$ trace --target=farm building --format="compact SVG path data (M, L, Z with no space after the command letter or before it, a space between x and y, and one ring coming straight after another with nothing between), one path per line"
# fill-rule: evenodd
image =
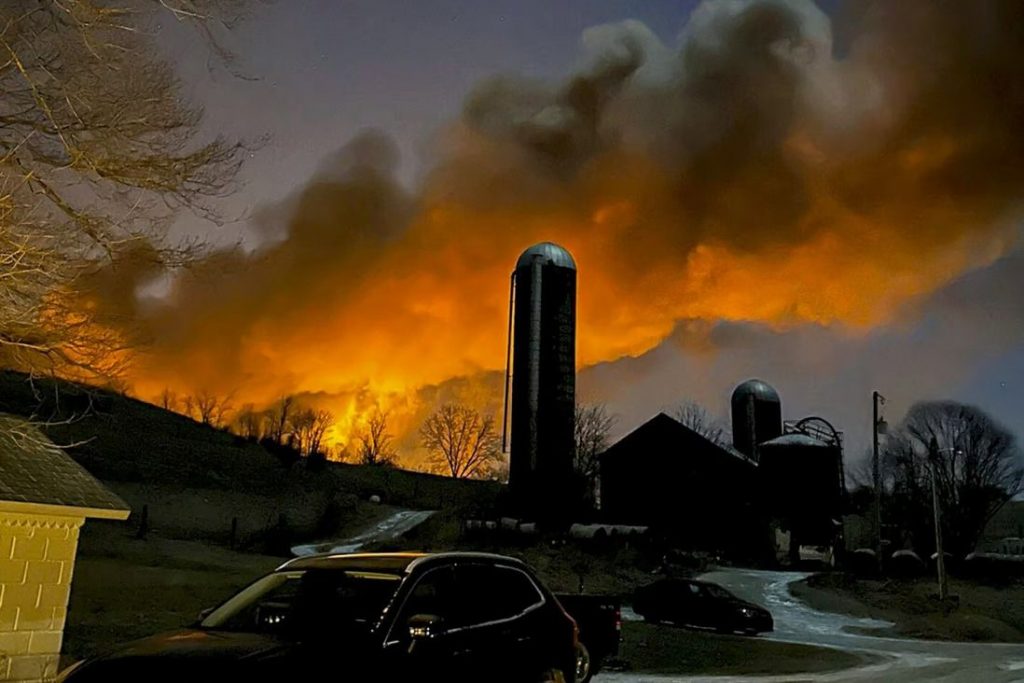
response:
M666 533L683 548L725 552L736 557L767 559L772 554L788 555L791 561L798 557L800 546L841 546L844 493L842 435L824 419L814 416L784 423L779 395L769 384L755 378L736 386L731 399L733 447L716 444L669 416L661 413L619 440L600 456L601 517L606 523L646 525ZM787 532L787 548L776 547L772 528Z
M604 519L619 524L645 525L676 538L681 545L705 549L751 548L752 535L759 534L752 487L755 482L756 466L750 459L736 451L719 446L662 412L622 438L601 455L601 512Z

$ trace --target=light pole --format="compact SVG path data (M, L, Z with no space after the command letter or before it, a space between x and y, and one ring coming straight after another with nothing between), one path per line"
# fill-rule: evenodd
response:
M939 454L938 440L933 436L930 442L928 455L930 467L936 551L936 556L939 590L939 601L945 601L947 596L947 580L945 566L941 524L941 517L937 481L937 473Z
M881 474L879 458L879 435L887 432L887 423L879 417L880 408L885 402L885 398L877 391L873 391L872 395L873 405L873 414L872 425L873 429L872 448L872 469L874 493L874 517L876 536L876 557L879 571L882 567L882 534L881 507Z

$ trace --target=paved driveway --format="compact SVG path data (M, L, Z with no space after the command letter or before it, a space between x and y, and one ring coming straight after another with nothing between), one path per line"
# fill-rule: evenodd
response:
M603 673L594 680L600 683L746 682L780 682L784 681L817 682L878 681L888 683L905 683L923 681L978 683L1024 682L1024 645L955 643L901 639L849 633L848 627L877 628L887 626L885 622L844 616L813 610L789 594L788 585L807 576L801 573L727 569L708 573L701 578L720 584L740 597L764 606L772 612L776 630L765 637L781 641L808 644L880 655L882 662L835 673L779 676L661 676L626 673Z

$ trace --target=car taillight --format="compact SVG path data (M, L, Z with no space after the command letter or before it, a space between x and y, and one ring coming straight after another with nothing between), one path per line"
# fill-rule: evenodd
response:
M621 609L616 607L615 614L615 620L616 630L621 633L622 628Z

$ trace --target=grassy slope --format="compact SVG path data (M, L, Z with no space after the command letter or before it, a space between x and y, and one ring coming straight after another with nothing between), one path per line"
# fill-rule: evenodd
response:
M375 493L390 505L417 508L473 509L491 507L501 487L489 482L454 481L448 478L387 468L330 464L318 470L307 469L304 462L287 465L258 445L150 404L107 391L47 380L28 383L23 375L0 371L0 410L49 422L45 429L58 444L67 445L69 454L133 506L135 524L144 505L149 507L150 525L164 536L228 543L233 518L237 518L240 541L265 548L265 538L284 515L288 532L278 546L359 526L373 515L362 502ZM334 532L322 528L329 508L334 505Z
M1024 585L1017 584L995 587L954 579L950 580L950 593L959 596L960 608L943 610L934 598L937 588L933 580L902 581L853 580L840 575L822 574L792 585L791 590L795 596L818 609L886 620L894 623L892 633L907 637L943 640L991 642L1024 642Z

